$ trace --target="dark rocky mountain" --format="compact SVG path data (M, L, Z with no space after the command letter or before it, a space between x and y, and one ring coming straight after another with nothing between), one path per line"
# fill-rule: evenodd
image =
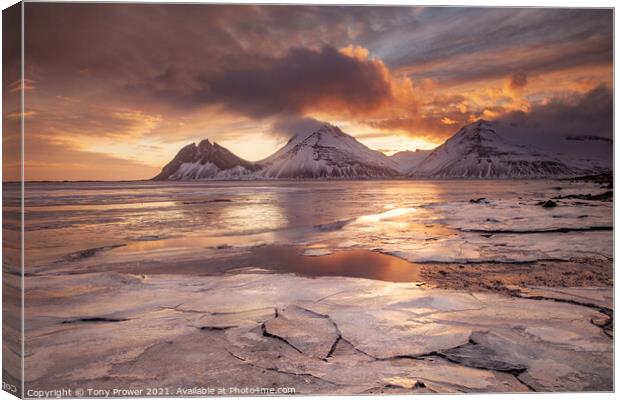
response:
M153 180L189 180L212 179L229 179L246 177L258 170L260 166L256 164L242 159L237 156L227 149L215 143L212 144L207 138L197 145L193 143L182 148L177 154L171 162L164 166L160 174L153 178Z

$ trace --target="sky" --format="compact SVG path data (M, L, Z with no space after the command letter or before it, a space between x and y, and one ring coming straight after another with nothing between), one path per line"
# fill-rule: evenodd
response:
M26 180L147 179L157 174L182 146L208 137L248 160L257 161L270 155L293 135L310 131L326 121L336 125L368 146L390 155L397 151L435 148L465 124L481 118L505 121L517 138L554 139L582 135L612 138L613 19L611 10L566 9L280 6L149 4L59 4L25 3L25 154ZM19 90L19 82L3 82L7 90Z

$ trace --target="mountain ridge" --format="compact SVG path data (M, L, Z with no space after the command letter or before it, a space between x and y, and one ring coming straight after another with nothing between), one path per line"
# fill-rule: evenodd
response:
M436 148L419 164L406 173L411 177L440 178L540 178L573 176L589 172L582 168L570 165L556 156L547 154L531 146L514 144L496 132L495 126L491 121L483 120L478 120L463 127L441 145Z
M426 150L416 149L415 151L407 150L399 151L388 157L393 160L399 165L401 173L405 173L420 164L433 150Z
M153 180L174 180L329 179L395 179L399 178L466 179L525 179L567 177L601 172L605 169L584 159L565 160L557 155L546 153L531 146L514 144L496 132L496 125L491 121L479 120L462 127L441 145L432 150L402 151L389 156L369 148L334 125L326 124L313 132L295 135L283 146L269 156L256 162L244 160L222 146L207 139L184 146Z
M319 129L307 135L296 135L283 147L270 156L260 161L263 168L257 175L266 178L344 178L367 177L394 177L399 175L396 164L382 153L368 148L353 137L345 133L337 127L330 124L325 124Z
M161 172L152 180L180 180L230 178L248 175L257 170L260 167L255 163L242 159L227 149L214 142L212 145L208 139L204 139L197 145L194 143L184 146L171 161L163 167Z

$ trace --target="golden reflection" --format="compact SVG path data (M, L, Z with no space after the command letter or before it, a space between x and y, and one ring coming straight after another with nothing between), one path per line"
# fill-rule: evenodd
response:
M396 257L367 250L348 250L320 256L303 256L300 249L295 247L275 246L264 246L253 249L252 258L257 267L261 267L295 273L300 275L313 276L342 276L372 279L395 282L419 282L419 269L416 265Z
M400 217L409 214L415 211L416 209L412 207L408 208L398 208L392 209L382 213L376 214L365 215L358 218L357 219L358 222L381 222L379 221Z
M230 203L216 211L219 224L225 226L226 230L230 232L250 232L281 229L288 224L288 219L285 210L281 207L283 203L279 193L275 192L267 195L259 195L259 198L255 198L239 203Z

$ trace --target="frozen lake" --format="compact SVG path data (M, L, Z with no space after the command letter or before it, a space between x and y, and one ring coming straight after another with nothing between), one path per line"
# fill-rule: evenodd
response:
M180 271L212 273L224 269L243 267L269 267L273 264L280 270L286 270L285 256L275 249L272 263L264 250L256 254L257 266L247 259L258 246L294 246L299 255L319 257L345 250L368 250L393 255L415 263L442 262L474 263L485 262L520 262L612 257L612 202L580 199L573 195L596 194L607 192L600 184L563 181L403 181L189 182L32 183L26 185L25 216L27 272L118 269L129 268L162 273ZM540 203L555 198L557 207L543 208ZM373 277L372 272L352 274L344 271L340 275ZM320 274L330 275L328 265L323 263ZM312 272L291 267L290 271L305 274ZM7 217L15 216L8 207ZM297 262L289 257L289 265Z
M163 387L173 396L193 387L290 387L301 393L501 392L608 390L612 388L613 343L612 200L606 184L554 181L408 181L128 183L27 183L25 216L26 274L25 368L27 388L68 388ZM17 337L19 316L19 277L5 254L6 325ZM15 234L19 215L15 186L5 185L5 239ZM5 343L5 377L15 383L19 374L19 341ZM551 200L556 207L541 206Z

